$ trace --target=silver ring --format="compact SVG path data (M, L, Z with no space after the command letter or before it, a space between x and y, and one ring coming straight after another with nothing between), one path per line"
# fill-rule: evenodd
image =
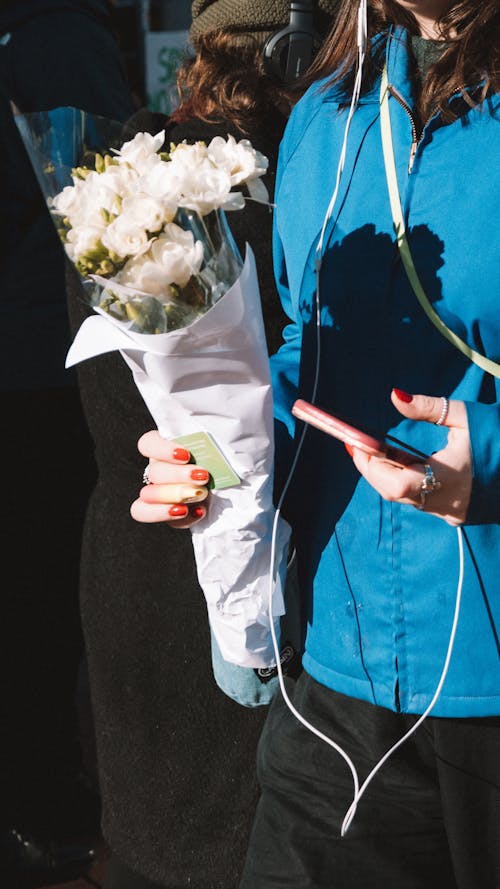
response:
M151 484L149 477L149 464L145 467L142 478L143 485L147 485Z
M416 504L418 509L423 510L425 506L427 496L441 488L441 483L436 478L432 469L429 464L424 464L424 469L425 473L422 479L420 491L420 504Z
M447 417L449 408L449 402L446 397L442 396L442 403L443 401L441 412L438 418L435 422L435 425L442 426Z

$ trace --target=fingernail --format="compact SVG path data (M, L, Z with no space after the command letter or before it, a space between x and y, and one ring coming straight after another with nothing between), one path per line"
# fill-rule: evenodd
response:
M197 507L192 508L191 513L192 516L196 518L201 518L205 516L206 512L206 510L202 507L201 506L197 506Z
M179 504L180 505L174 505L170 507L169 511L169 515L173 517L179 518L183 518L187 516L189 511L187 507Z
M165 493L169 503L178 504L192 503L204 500L208 493L206 487L196 487L187 483L182 484L173 484L165 486ZM146 492L149 490L146 487Z
M173 451L172 455L174 459L183 462L188 462L190 458L190 452L183 448L177 446Z
M181 496L178 498L184 503L191 503L199 501L201 499L205 499L207 492L207 488L197 488L186 486L181 489Z
M194 469L190 474L190 478L195 481L202 482L206 482L209 478L209 474L207 470L201 469Z
M344 446L347 452L352 459L353 456L353 448L350 444L346 443L344 443Z
M411 403L413 399L413 395L409 394L403 390L397 389L399 388L394 388L393 391L398 399L406 403Z

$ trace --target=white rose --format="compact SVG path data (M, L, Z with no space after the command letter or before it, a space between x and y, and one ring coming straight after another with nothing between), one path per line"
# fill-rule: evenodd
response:
M179 199L179 176L171 163L160 161L139 178L136 184L135 190L137 194L144 194L162 202L164 207L165 221L171 222L174 217L177 210Z
M160 161L158 154L163 145L165 137L165 131L162 131L154 136L148 133L139 133L130 141L126 142L116 154L120 163L126 163L131 165L135 169L140 172L146 172L150 166Z
M115 214L119 211L120 203L116 188L117 182L116 178L109 177L104 173L91 172L84 181L84 187L81 193L86 196L88 200L93 202L99 209L103 209L111 213Z
M118 279L120 284L134 291L154 296L161 302L168 302L173 295L168 276L163 268L152 260L149 252L135 259L130 259L119 273ZM128 294L129 298L133 294Z
M182 288L187 284L191 276L198 273L203 262L203 244L199 241L195 241L193 234L189 231L185 231L177 225L171 223L165 226L164 233L154 241L150 249L149 254L154 261L161 267L169 283L175 284Z
M180 185L180 191L179 205L195 210L203 216L215 209L225 205L229 197L231 186L230 176L225 170L216 168L206 159L203 163L191 169L186 166Z
M244 139L238 142L229 134L227 141L221 137L215 137L210 143L207 150L209 159L218 167L225 170L230 175L232 187L260 177L266 173L268 166L268 159L262 154L256 151L248 140Z
M202 164L207 160L208 156L207 145L203 142L197 142L193 144L189 144L185 142L181 142L172 149L170 153L170 162L174 167L180 171L180 175L182 175L181 171L186 169L191 170Z
M54 213L70 217L72 212L74 212L77 208L84 181L76 179L74 186L67 186L50 201L50 206Z
M154 296L165 302L172 298L171 284L175 284L182 288L187 284L192 275L200 270L203 260L203 247L200 241L195 242L192 234L173 224L167 224L164 234L154 240L148 252L128 261L119 274L120 284Z
M124 197L132 193L136 188L140 177L138 171L124 164L118 165L112 164L100 175L103 182L119 196Z
M147 232L134 223L134 221L125 215L121 215L111 223L107 227L101 239L104 246L110 251L121 257L132 256L136 256L145 251L148 247L149 242Z
M65 249L68 256L72 261L76 261L83 256L93 251L99 247L103 235L106 230L104 226L99 227L91 226L83 226L71 229L68 233L65 245Z
M68 186L52 200L51 207L54 212L68 217L72 228L82 226L102 226L105 222L101 211L114 215L118 214L120 210L120 199L115 188L116 180L107 178L105 173L91 172L84 180L76 179L74 186Z
M99 173L90 173L88 177L75 187L73 195L65 190L56 198L58 210L64 208L72 228L82 226L100 226L106 223L103 217L102 210L114 215L118 214L120 207L120 200L115 192Z
M166 221L171 219L162 202L145 194L138 194L124 198L122 208L123 214L137 226L142 229L148 232L158 232Z

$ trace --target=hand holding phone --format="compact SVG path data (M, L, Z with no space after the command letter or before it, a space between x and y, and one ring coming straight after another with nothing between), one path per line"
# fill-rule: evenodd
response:
M348 445L358 448L371 456L377 457L388 460L401 466L405 466L419 462L424 462L427 457L420 452L416 451L409 445L401 443L406 450L394 447L386 441L377 438L349 424L302 399L297 399L292 408L292 415L312 425Z

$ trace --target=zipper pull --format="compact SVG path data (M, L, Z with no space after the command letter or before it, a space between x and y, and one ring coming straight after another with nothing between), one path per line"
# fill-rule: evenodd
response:
M408 174L411 174L413 166L418 145L418 142L415 138L412 142L410 153L408 168Z

